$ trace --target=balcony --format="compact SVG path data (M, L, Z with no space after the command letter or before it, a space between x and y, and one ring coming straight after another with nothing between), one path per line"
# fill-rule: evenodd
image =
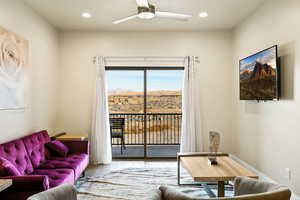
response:
M143 158L146 151L147 157L176 157L177 152L179 152L180 146L181 129L182 113L151 113L147 114L133 113L119 113L117 114L110 114L110 118L125 118L125 128L124 132L125 136L125 143L126 147L122 155L120 150L121 140L116 138L112 139L112 152L114 158Z

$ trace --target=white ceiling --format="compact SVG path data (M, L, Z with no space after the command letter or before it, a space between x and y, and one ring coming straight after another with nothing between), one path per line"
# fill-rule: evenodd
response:
M150 3L155 5L158 10L163 11L175 12L194 15L188 22L168 20L170 19L157 19L147 20L136 19L117 25L112 24L113 20L119 19L136 13L137 6L135 0L23 0L38 13L60 30L80 30L89 31L93 30L112 31L199 31L222 30L227 30L232 28L254 12L265 0L149 0ZM94 16L89 19L80 18L83 11L88 11ZM209 15L207 18L203 19L197 16L202 11L207 11Z

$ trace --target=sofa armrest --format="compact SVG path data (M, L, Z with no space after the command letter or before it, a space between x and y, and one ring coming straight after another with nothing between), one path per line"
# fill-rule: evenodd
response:
M147 200L163 200L163 198L162 193L160 189L153 189L149 191L148 194L150 195L147 195Z
M65 184L48 190L34 195L28 198L27 200L39 200L52 199L71 200L77 200L77 192L75 187L71 184Z
M0 177L3 179L12 179L13 184L6 190L10 190L14 192L23 191L43 191L49 189L49 181L48 176L42 175L26 175L24 176L12 176Z
M60 141L63 143L68 147L70 151L69 153L82 153L89 154L89 142L87 141L71 141L67 140L69 141Z

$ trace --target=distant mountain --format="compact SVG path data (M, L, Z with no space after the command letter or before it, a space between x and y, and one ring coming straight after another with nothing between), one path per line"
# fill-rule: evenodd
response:
M116 88L116 89L109 90L108 93L109 94L115 94L122 93L131 92L135 92L131 90L128 90L120 88Z
M249 79L253 81L254 80L261 80L266 78L269 77L275 76L276 74L275 70L269 65L267 64L263 64L259 62L256 62L254 67L253 71L252 71L250 76Z
M180 90L176 91L162 90L160 91L147 91L147 95L150 96L175 96L182 95L182 91ZM144 92L127 91L124 91L123 89L123 91L111 93L109 93L109 95L116 96L139 96L144 94Z
M245 70L240 76L241 80L248 80L250 78L251 74L252 74L250 70Z

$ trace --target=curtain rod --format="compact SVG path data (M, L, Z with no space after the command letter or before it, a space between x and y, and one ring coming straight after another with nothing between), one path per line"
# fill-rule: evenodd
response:
M104 61L105 60L109 62L143 62L150 62L148 63L155 62L184 62L184 60L188 57L104 57Z
M162 62L179 61L183 61L187 58L189 58L189 56L181 57L166 57L160 56L162 57L156 56L147 56L149 57L141 56L123 56L125 57L117 56L113 56L107 57L103 56L104 60L108 60L111 62L129 61L134 62L144 61L153 62ZM195 60L195 62L199 62L199 57L197 56L193 56ZM98 56L95 56L93 60L94 60L94 64L97 59Z
M127 59L125 58L132 59L184 59L189 57L190 56L174 57L166 57L160 56L162 57L156 56L145 56L147 57L143 56L123 56L125 57L117 56L119 57L115 56L117 57L111 56L107 57L103 56L104 59ZM196 58L194 59L199 59L199 57L197 56L193 56ZM94 58L95 58L99 56L95 56Z
M153 60L154 61L166 61L183 60L189 57L190 56L180 57L160 57L156 56L142 57L143 56L137 57L130 56L126 57L103 57L103 58L111 61L115 60L119 61L120 60L141 61L139 60L149 61ZM200 62L198 56L193 56L196 62Z
M155 56L131 56L117 57L111 56L113 57L103 57L106 59L122 59L126 58L133 59L184 59L188 57L171 57Z

